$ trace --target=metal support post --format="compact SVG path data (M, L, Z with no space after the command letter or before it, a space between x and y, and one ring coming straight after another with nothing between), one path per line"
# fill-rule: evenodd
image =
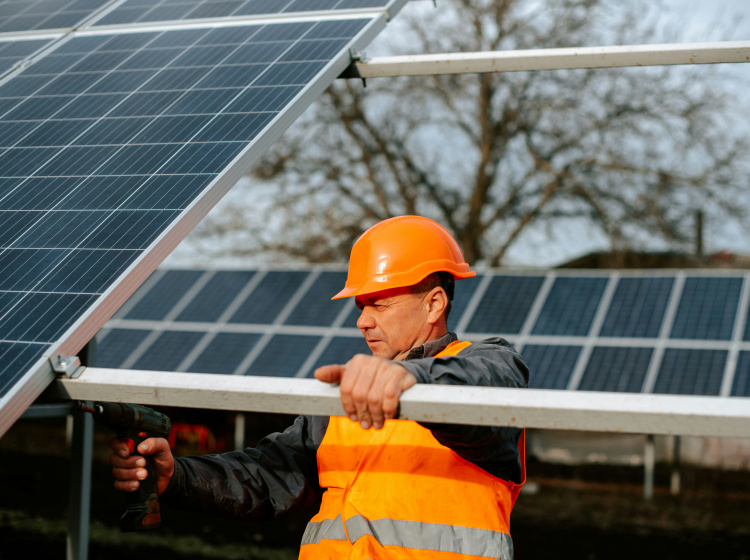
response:
M678 434L673 437L673 452L672 469L670 483L670 493L673 497L679 495L681 487L680 456L681 437Z
M93 446L93 417L89 414L81 411L74 407L72 415L71 470L71 478L69 502L69 526L66 544L66 560L88 560L91 490L91 481ZM95 340L91 340L84 348L79 357L82 364L88 366L92 365L95 361Z
M650 434L646 436L646 440L644 448L644 499L649 501L653 498L654 488L655 453L655 443L653 435Z
M245 429L246 421L245 414L241 412L235 413L235 423L234 446L235 450L240 451L245 448Z
M87 560L88 554L92 460L93 444L93 417L89 414L76 410L73 414L73 433L71 455L71 472L69 524L66 553L67 560Z

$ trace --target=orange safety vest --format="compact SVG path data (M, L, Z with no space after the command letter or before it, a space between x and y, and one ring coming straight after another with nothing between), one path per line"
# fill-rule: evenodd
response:
M317 453L320 486L325 489L320 510L308 524L302 540L299 560L347 559L352 560L414 559L425 560L513 559L513 546L509 528L510 513L525 478L524 435L519 442L523 479L520 485L495 477L438 442L427 428L409 420L387 420L381 430L362 430L359 424L344 417L332 417ZM454 341L435 357L455 355L472 343Z

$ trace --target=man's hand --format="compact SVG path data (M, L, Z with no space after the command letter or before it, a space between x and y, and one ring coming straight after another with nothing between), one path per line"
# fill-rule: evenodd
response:
M114 486L118 491L132 492L138 489L140 482L147 477L146 462L145 457L131 456L128 444L124 441L116 437L110 440L110 446L113 452L110 456L110 462L113 467L112 472L115 479ZM166 439L160 438L150 438L143 441L138 447L138 451L142 456L152 456L154 469L157 479L157 488L159 495L165 490L174 472L174 459Z
M368 429L372 426L376 429L382 428L385 420L396 416L401 393L416 384L416 377L404 367L396 362L362 354L357 354L345 365L329 365L318 368L315 372L316 379L329 383L339 383L342 404L345 411L351 420L359 422L363 429Z

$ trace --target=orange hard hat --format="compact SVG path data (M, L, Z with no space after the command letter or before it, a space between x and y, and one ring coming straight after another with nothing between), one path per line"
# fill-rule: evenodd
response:
M363 233L352 248L345 288L331 299L336 299L366 294L388 289L415 285L432 273L440 271L450 272L457 280L477 275L469 268L457 243L448 231L435 221L419 216L401 216L385 220L373 226Z

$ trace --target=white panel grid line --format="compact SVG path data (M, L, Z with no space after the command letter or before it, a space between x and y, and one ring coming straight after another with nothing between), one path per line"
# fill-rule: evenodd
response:
M680 271L676 274L672 290L665 314L663 318L656 346L651 358L648 371L644 380L642 392L649 393L653 392L657 377L661 366L664 353L673 325L684 288L686 277L685 271Z
M474 293L470 299L459 322L457 323L456 330L457 335L460 339L464 337L466 329L468 325L492 280L493 276L490 272L486 272L482 278Z
M601 331L601 329L619 281L619 274L615 272L610 275L602 296L601 296L597 310L589 330L589 336L586 338L568 383L567 390L576 390L579 386L590 358L594 346Z
M735 320L732 341L730 346L724 375L720 391L720 395L726 397L730 396L734 381L739 354L742 347L742 341L748 316L748 307L750 307L750 271L745 276L740 297L738 310Z

